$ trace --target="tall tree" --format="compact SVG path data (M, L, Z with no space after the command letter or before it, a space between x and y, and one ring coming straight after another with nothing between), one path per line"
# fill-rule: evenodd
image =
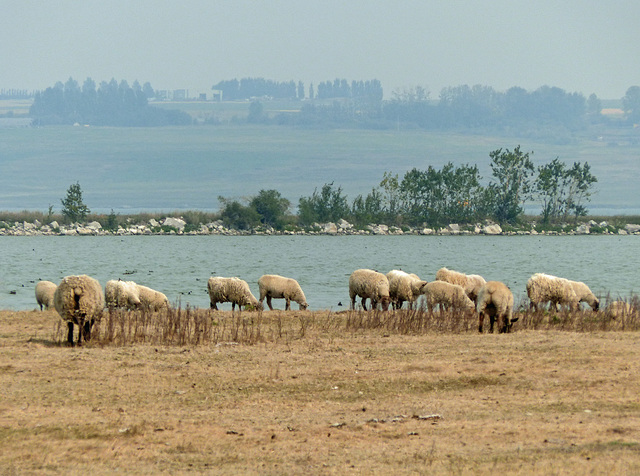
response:
M259 194L250 201L250 206L253 207L260 216L260 221L264 224L272 227L277 230L283 229L285 224L284 219L291 205L289 200L285 198L276 190L260 190Z
M80 222L84 220L90 212L89 208L83 203L82 190L78 181L76 183L69 186L66 196L61 201L63 207L61 211L64 216L68 218L72 222Z
M627 89L625 96L622 99L623 109L627 115L627 117L631 122L636 123L640 122L640 86L632 86Z
M523 212L524 203L531 198L532 190L531 179L534 173L534 166L529 156L530 152L525 153L521 151L519 144L513 151L500 149L490 152L491 168L496 181L489 184L494 200L493 209L495 219L501 223L514 223L519 215Z

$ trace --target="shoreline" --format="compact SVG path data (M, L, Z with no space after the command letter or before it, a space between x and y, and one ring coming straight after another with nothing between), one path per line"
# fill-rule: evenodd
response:
M464 236L492 235L507 236L525 236L530 235L541 236L604 235L640 235L640 225L628 223L623 226L609 224L605 221L597 223L593 220L575 225L564 224L555 226L550 229L537 231L534 223L518 227L507 226L503 229L500 225L493 223L468 225L450 224L446 227L430 228L426 226L416 227L399 227L376 224L367 225L363 230L344 220L336 222L316 223L311 227L280 230L267 226L262 226L246 230L241 230L225 227L220 220L197 226L189 226L183 219L168 217L159 222L153 219L143 224L132 224L125 227L120 226L115 230L104 229L98 221L82 224L61 225L56 222L44 225L37 221L33 223L25 222L10 225L5 222L0 222L0 236L124 236L143 235L147 236L160 235L194 236L207 235L232 236L253 236L257 235L272 236L315 236L319 235L328 236L377 236L381 235Z

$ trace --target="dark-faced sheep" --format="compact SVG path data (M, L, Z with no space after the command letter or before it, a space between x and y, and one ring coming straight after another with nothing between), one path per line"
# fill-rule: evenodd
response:
M68 334L67 341L73 345L73 334L74 324L78 324L79 330L77 343L80 344L83 339L86 341L90 340L92 325L101 318L104 305L104 297L102 288L98 281L86 275L68 276L64 278L55 291L54 300L56 310L68 326Z
M509 332L513 322L517 322L518 318L512 318L512 312L514 304L514 297L512 292L504 283L496 281L488 281L480 290L478 295L477 310L479 317L479 332L482 333L483 329L483 322L485 317L489 317L490 323L490 332L493 332L494 324L497 320L497 326L500 333Z

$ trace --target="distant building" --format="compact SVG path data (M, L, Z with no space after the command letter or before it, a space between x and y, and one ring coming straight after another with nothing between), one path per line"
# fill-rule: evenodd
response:
M175 89L177 90L173 90L173 98L171 98L175 101L183 101L188 99L188 90L186 89Z
M223 98L223 91L221 90L213 89L212 92L212 100L215 101L222 102Z

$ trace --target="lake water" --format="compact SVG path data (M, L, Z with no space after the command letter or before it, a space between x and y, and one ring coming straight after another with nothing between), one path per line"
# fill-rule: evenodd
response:
M543 272L586 282L596 295L627 298L640 292L640 238L636 236L262 236L204 236L0 237L0 309L26 310L35 308L34 286L38 280L50 280L58 284L65 275L88 274L99 280L103 286L109 278L132 280L164 292L172 302L195 307L209 307L206 285L209 276L237 276L247 281L258 298L257 279L264 274L279 274L297 279L305 293L311 309L345 309L349 306L348 277L356 268L373 268L385 273L394 268L412 272L429 281L435 279L435 273L442 266L471 274L480 274L488 280L500 280L509 285L518 300L526 296L526 281L534 272ZM284 300L274 300L274 308L284 309ZM223 304L222 309L230 309L230 304Z

